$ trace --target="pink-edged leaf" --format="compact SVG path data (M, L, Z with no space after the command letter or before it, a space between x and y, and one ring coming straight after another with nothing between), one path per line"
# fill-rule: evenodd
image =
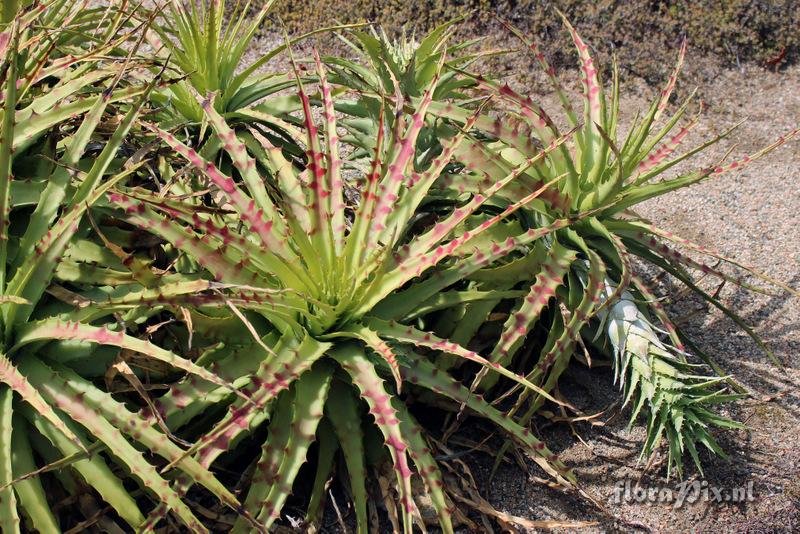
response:
M403 530L410 534L412 527L412 514L415 508L411 487L411 470L408 463L407 446L395 408L392 406L391 395L386 389L383 381L377 373L373 365L361 350L354 346L347 346L331 354L346 371L368 405L370 414L374 417L375 423L383 434L386 446L389 450L397 480L401 506L403 514Z
M510 360L531 328L539 318L541 312L555 294L557 288L562 284L562 280L570 266L577 256L577 252L566 248L554 241L552 246L541 266L540 271L518 310L510 315L503 328L503 332L491 355L490 360L497 362L506 362Z
M444 490L443 476L434 458L424 435L422 429L402 402L393 397L392 404L398 414L400 422L400 429L406 440L409 455L416 466L418 472L423 481L427 492L436 511L439 523L444 533L453 533L451 516L447 496Z
M370 318L365 320L367 325L384 337L404 343L426 347L459 357L476 363L503 376L560 405L565 405L565 403L554 398L539 387L529 381L524 377L513 372L500 364L487 360L475 352L447 340L438 337L430 333L418 330L413 327L400 324L394 321L385 321Z
M342 161L339 152L339 141L334 106L331 94L331 89L328 83L325 70L316 49L314 49L314 57L319 80L319 86L322 98L323 109L322 113L325 123L325 133L327 168L326 173L327 180L330 191L330 208L332 219L332 227L335 250L340 254L343 247L345 231L345 207L343 193L343 180L341 172Z
M555 70L548 62L535 41L527 38L523 32L506 21L501 20L502 24L526 45L533 55L548 78L559 99L571 126L578 126L578 120L572 105L556 75Z
M417 138L425 123L425 117L439 79L441 69L446 54L442 54L436 69L436 73L416 109L409 118L409 123L404 136L400 137L396 130L393 135L391 155L393 155L385 169L385 174L378 188L377 201L372 212L365 214L369 221L369 228L366 235L368 249L374 249L387 232L391 231L386 225L390 214L399 196L400 189L405 179L405 174L409 165L413 165L413 158L416 148Z
M422 254L404 259L400 258L396 268L383 277L377 278L373 285L376 289L370 297L369 304L379 302L395 289L402 286L406 282L420 275L426 270L433 267L446 258L453 256L462 256L468 252L467 247L472 240L536 198L551 187L556 180L554 180L508 207L501 213L485 221L472 230L468 230L452 239L446 243L438 245L435 249L426 254ZM503 245L493 243L491 253L501 257L500 251L506 248L508 252L516 248L515 244L519 238L510 237ZM470 264L476 265L468 258L462 261L462 265ZM470 258L484 254L477 250Z
M571 137L574 130L555 140L547 147L532 157L526 158L524 162L517 166L506 176L493 184L482 193L477 194L465 205L456 209L450 216L438 222L427 232L417 237L410 243L401 248L398 255L395 259L396 264L401 265L409 259L420 256L430 251L432 247L439 243L465 220L474 213L488 200L492 198L495 194L517 178L529 168L545 158L550 153ZM484 223L476 229L465 234L465 242L479 234L513 212L510 207L502 214ZM519 207L546 193L555 183L551 182L542 186L522 199L519 203Z
M559 219L544 228L530 229L515 237L510 237L501 242L495 242L488 251L475 247L471 255L459 260L457 264L439 272L435 276L413 285L407 289L393 293L390 297L378 300L379 304L370 304L375 315L381 317L402 317L412 310L420 302L434 295L439 291L479 270L491 264L498 259L507 255L518 248L534 242L544 236L563 228L567 227L584 218L593 214L597 210L591 210L569 218Z
M466 165L467 170L481 173L473 180L468 177L443 176L441 182L443 186L462 192L467 190L464 184L476 181L476 191L479 192L491 186L497 181L508 175L508 163L504 160L499 152L489 151L482 143L467 138L458 149L455 157ZM521 175L517 184L512 182L507 185L502 194L507 195L513 200L520 198L531 191L540 187L543 183L532 179L526 175ZM541 198L544 202L557 211L564 212L570 207L569 198L561 193L557 188L552 188L542 193ZM535 152L536 148L532 148L529 153Z
M493 81L485 79L479 76L476 80L481 88L487 91L498 95L505 100L510 101L518 107L514 110L519 112L523 117L527 119L539 138L542 143L550 143L559 135L552 120L541 106L537 104L529 97L522 96L511 88L507 83L501 85Z
M635 237L640 241L644 241L648 239L647 234L652 234L694 251L704 254L733 265L742 269L754 276L768 283L776 286L796 295L798 295L798 291L782 282L769 276L746 264L744 264L733 258L723 254L717 250L698 244L668 231L642 221L637 221L629 223L635 228L640 229L634 232Z
M658 298L650 288L639 276L632 274L631 281L644 298L648 307L659 321L666 331L672 342L679 351L684 352L686 349L678 334L675 326L664 307L663 307Z
M270 420L267 437L261 447L261 454L256 465L244 503L245 509L256 515L261 505L267 498L270 488L277 478L281 463L285 455L286 448L293 430L292 425L295 409L295 389L289 389L280 394L271 409Z
M421 174L412 172L405 186L404 191L398 204L389 217L389 227L405 224L410 219L426 196L429 190L450 162L457 149L467 136L481 116L484 108L488 104L490 99L485 99L463 126L456 135L442 143L441 153L433 159L428 169Z
M714 167L710 172L710 176L717 176L732 171L740 169L751 164L765 155L773 151L795 137L800 133L800 128L796 128L781 136L775 141L769 145L750 155L726 164Z
M366 245L366 237L370 224L369 216L374 210L378 199L377 194L383 163L382 159L383 155L385 131L384 103L382 100L377 127L377 136L365 187L361 194L361 199L354 218L353 227L347 239L347 251L345 255L348 262L347 269L354 270L360 267L366 255L369 251Z
M319 131L314 120L309 98L305 91L302 81L293 57L291 57L298 89L298 95L302 105L307 141L306 153L307 159L306 169L308 173L310 199L308 209L312 221L310 233L313 239L318 242L318 252L326 265L331 267L334 257L331 207L331 193L330 184L326 182L327 173L323 163L325 157L319 141Z
M30 384L27 379L13 364L5 355L0 354L0 381L6 384L24 400L61 432L80 449L85 450L84 446L78 438L64 423L54 410L52 406L43 398L39 391Z
M214 428L199 439L194 446L186 451L185 455L199 453L199 461L203 464L206 458L216 455L219 449L226 450L232 439L241 432L248 429L255 415L267 408L268 404L282 391L286 389L330 348L330 344L317 341L310 336L305 336L301 342L289 337L282 341L271 356L262 362L254 375L250 377L250 385L247 389L248 403L233 403L223 418ZM174 467L175 462L166 467Z
M274 227L274 221L265 219L265 213L261 208L257 209L253 200L246 195L236 184L233 179L223 173L210 161L205 160L193 149L188 147L171 134L153 125L144 123L144 126L155 134L193 166L205 174L215 185L221 189L236 207L239 214L247 225L260 239L269 253L274 254L286 261L294 259L295 255L286 244L284 236L280 235Z
M274 234L282 236L285 232L285 225L282 215L278 212L267 194L264 182L257 172L255 160L249 155L243 142L239 140L235 131L231 129L220 114L215 109L213 105L214 92L201 101L201 106L212 127L216 133L225 151L229 154L234 165L241 175L252 198L265 215L266 219L273 222L275 227Z
M583 296L577 307L570 311L571 315L561 335L550 349L542 355L534 370L527 376L532 379L542 377L550 371L542 388L548 391L552 390L561 374L567 366L575 347L580 337L580 331L590 320L595 309L600 306L604 285L606 268L599 255L590 249L586 249L589 258L590 270ZM539 408L544 399L540 396L528 409L527 415L521 421L525 424Z
M535 139L536 137L528 124L522 120L513 116L498 118L493 118L487 114L482 114L476 119L475 126L518 150L522 153L530 153L536 150ZM461 108L449 102L432 102L429 107L429 114L461 123L466 123L474 113L470 110Z
M56 319L47 319L41 321L33 322L21 327L14 346L12 352L31 342L55 339L83 341L105 345L113 346L143 354L199 377L207 381L228 389L238 395L243 395L232 384L221 379L212 372L149 342L127 335L122 331L115 332L103 327Z
M114 193L108 196L112 202L120 206L125 211L125 220L136 226L145 230L151 231L168 241L179 250L184 250L197 260L200 265L210 271L218 281L224 280L229 283L250 284L258 284L260 278L257 272L251 271L244 261L234 263L219 250L214 248L206 242L171 219L156 213L143 202L125 194ZM219 237L222 241L222 246L231 244L241 237L230 233Z
M318 425L323 416L323 411L332 378L333 365L318 365L302 376L295 385L294 413L286 446L281 452L281 461L273 479L268 485L269 490L264 500L259 503L260 510L256 517L268 530L277 519L291 492L292 486L302 465L306 460L306 456L316 434Z
M146 418L131 412L121 403L117 401L109 394L102 391L67 368L56 368L59 375L63 376L67 385L66 393L74 395L83 400L87 408L95 412L121 431L166 460L177 459L183 451ZM178 469L209 490L226 505L236 512L240 511L241 505L234 495L223 486L207 469L192 458L183 458L178 464Z
M532 459L549 475L566 487L575 487L575 479L571 469L567 468L552 451L529 431L485 401L481 395L474 393L428 361L419 357L411 356L413 360L412 365L401 368L404 380L412 384L421 386L451 399L457 403L470 409L480 416L490 420L510 435L516 442L525 447L528 452L532 453Z
M588 45L582 39L575 29L564 15L559 12L561 15L565 26L568 30L579 55L580 61L580 65L583 75L583 87L585 103L584 121L587 125L604 124L603 110L604 106L602 91L593 59L589 53Z
M642 174L654 168L660 164L674 152L679 147L681 143L688 134L699 122L695 119L686 126L681 128L676 134L666 141L644 159L637 165L635 175L631 178L634 180Z
M684 254L651 236L646 239L642 239L641 242L655 253L661 256L667 260L681 265L688 268L700 271L704 274L709 274L720 279L755 292L763 292L765 291L748 283L741 277L734 277L704 263L695 260L689 256Z
M357 338L361 340L374 351L382 357L389 367L395 380L397 390L400 394L402 387L402 382L399 370L399 366L396 355L390 346L375 332L366 326L356 324L347 327L336 333L337 336Z
M662 89L659 101L653 121L657 120L661 114L666 108L677 81L678 76L682 68L687 48L687 41L685 37L681 45L676 65L667 82L666 86Z
M155 467L145 460L141 452L134 447L116 427L103 417L99 416L85 401L82 397L71 392L69 379L65 378L35 358L24 359L21 369L35 385L46 399L88 430L108 447L131 471L144 487L155 493L167 508L175 512L186 526L194 532L207 533L208 531L192 512L182 498L170 486L167 480L160 477Z

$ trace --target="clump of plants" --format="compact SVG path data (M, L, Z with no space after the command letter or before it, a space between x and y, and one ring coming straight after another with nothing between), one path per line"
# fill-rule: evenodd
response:
M271 4L254 13L246 2L225 19L224 2L174 3L148 11L129 4L88 10L64 2L5 8L0 43L3 117L0 153L0 327L0 525L4 532L55 532L95 523L106 530L266 532L278 525L320 531L326 505L345 495L358 533L385 525L404 533L434 525L449 533L476 513L525 526L549 526L495 512L450 463L445 440L466 417L479 418L506 436L497 461L513 446L526 454L553 483L596 505L575 474L529 428L544 403L572 410L556 391L559 377L581 355L609 358L634 423L641 413L647 421L645 456L668 444L668 470L682 474L684 452L700 467L698 444L723 455L710 429L739 427L713 408L736 397L725 389L729 380L691 362L682 336L634 266L641 260L666 271L755 335L734 312L693 283L692 269L750 288L738 278L676 250L677 246L753 270L649 224L632 211L637 203L745 166L791 138L795 131L750 157L663 179L667 171L723 137L679 153L695 117L682 125L689 101L666 117L680 64L658 98L623 136L618 135L619 85L615 74L608 99L587 46L565 20L580 57L584 88L583 111L578 113L530 37L511 27L548 73L565 113L565 132L531 99L471 69L483 53L448 43L452 23L398 45L384 34L357 30L345 38L361 58L296 58L288 41L289 71L256 75L272 54L237 72L245 51Z
M677 329L636 267L646 263L664 271L728 316L772 356L770 352L741 317L692 281L691 270L758 291L742 280L748 274L789 292L798 292L727 257L657 227L635 214L636 204L747 166L799 133L795 129L758 152L737 161L712 163L676 176L665 176L669 170L731 134L733 129L685 151L682 143L698 122L697 116L683 122L692 102L692 95L669 117L664 117L683 62L686 46L682 46L675 69L656 100L636 118L624 137L618 135L619 85L615 67L610 98L606 96L587 44L564 18L576 48L582 73L583 111L577 112L536 44L517 29L509 26L545 71L560 102L565 122L575 135L527 168L520 178L497 195L515 203L546 184L553 184L547 193L518 212L517 228L545 226L570 214L588 214L567 228L557 230L502 266L494 266L474 279L469 288L484 292L512 290L528 286L528 292L512 304L489 359L504 366L521 365L520 372L550 392L572 359L587 348L610 356L626 404L632 405L631 421L646 413L648 433L641 455L651 455L664 438L668 445L668 470L682 471L682 457L687 451L701 470L696 446L701 444L717 454L724 455L709 430L712 426L741 429L741 425L718 415L712 406L737 398L726 392L726 377L698 374L698 367L688 362L685 336ZM490 129L478 130L455 150L462 166L441 179L440 187L458 198L479 192L486 183L494 182L562 136L550 115L533 101L505 85L466 73L484 91L501 103L501 116ZM467 345L477 335L492 312L508 303L498 298L464 305L450 319L449 332ZM526 404L524 392L510 411L527 423L545 399L537 398ZM698 252L740 270L733 276L691 255ZM467 112L453 105L436 108L440 116L456 119ZM542 326L548 336L532 346L529 334ZM517 358L524 343L537 357ZM482 390L490 387L497 380L481 377ZM718 371L707 355L700 356Z

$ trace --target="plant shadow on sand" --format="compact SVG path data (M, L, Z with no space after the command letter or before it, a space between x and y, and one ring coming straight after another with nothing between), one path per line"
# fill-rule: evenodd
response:
M726 304L751 303L741 315L748 324L756 325L760 336L785 364L785 371L775 366L748 336L740 335L728 318L708 310L690 295L671 305L673 314L678 320L689 311L683 327L722 368L754 395L729 406L727 415L747 425L747 430L714 433L729 456L728 461L702 450L701 454L705 478L701 478L695 468L687 465L686 481L705 481L709 487L727 491L752 485L754 499L741 502L708 502L703 499L674 508L673 504L614 502L615 489L626 481L644 488L678 488L679 479L667 478L662 456L649 463L639 458L644 432L639 424L628 429L629 407L620 411L620 398L610 368L592 369L574 365L564 376L559 391L585 414L605 413L595 420L601 424L550 422L540 418L538 429L544 440L576 470L583 487L592 492L617 520L588 509L579 499L551 490L531 480L515 463L505 462L489 482L494 459L484 454L474 454L468 462L485 497L501 510L539 520L582 520L599 522L592 530L610 532L651 531L655 532L708 531L720 528L746 532L791 532L800 518L797 476L798 455L791 442L797 434L800 400L796 386L799 323L769 321L792 303L793 297L783 294L754 298L752 294L737 288L724 294ZM679 288L662 279L662 294L679 295ZM788 285L795 285L800 279L797 275Z

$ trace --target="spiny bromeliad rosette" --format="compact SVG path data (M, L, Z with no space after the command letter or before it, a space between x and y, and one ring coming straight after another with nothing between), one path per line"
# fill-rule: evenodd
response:
M708 427L739 428L738 424L717 414L713 405L737 398L724 392L725 378L703 376L686 359L685 343L692 343L675 326L636 268L637 259L663 270L723 312L773 356L751 328L736 313L694 283L689 272L696 271L748 289L763 291L748 284L742 275L750 275L793 293L797 291L728 257L652 225L631 210L636 204L747 166L788 141L800 131L795 129L756 153L731 162L721 162L675 176L665 176L668 171L727 136L732 129L684 152L678 151L698 121L698 116L679 126L690 105L692 96L671 116L664 118L687 49L684 42L674 72L647 111L637 116L624 138L617 133L620 104L619 84L615 67L611 99L607 99L588 46L565 19L564 23L579 54L583 88L583 113L580 119L552 69L531 39L515 28L507 26L529 48L550 79L568 126L579 129L570 140L535 163L514 183L497 194L512 204L553 179L558 186L517 212L542 226L578 210L594 210L591 215L541 241L526 255L473 276L473 292L508 291L527 286L528 292L516 300L488 359L510 367L526 341L540 355L519 371L549 392L582 344L611 357L627 403L633 400L632 423L641 412L647 416L647 438L641 454L650 455L665 438L669 448L668 474L674 469L682 473L682 456L687 451L701 470L696 445L701 443L716 454L724 455ZM493 125L485 131L494 141L469 136L460 142L457 157L466 164L466 171L446 175L436 186L455 193L473 192L503 176L535 153L537 144L548 144L561 136L551 116L534 101L505 86L475 76L478 86L508 107L506 124L517 123L512 131ZM459 342L468 343L503 299L464 304L461 314L454 314L451 329ZM525 424L542 404L542 397L525 404L529 391L519 397L511 413L521 414L519 421ZM736 276L702 262L695 253L704 254L741 270ZM437 106L433 113L456 120L470 112L453 106ZM542 325L549 335L542 344L528 334ZM483 390L492 387L498 378L485 375L480 383ZM700 354L718 374L722 371L706 355ZM526 140L526 131L539 143ZM681 246L694 255L678 251Z
M236 173L231 177L172 134L152 125L145 125L182 159L211 183L215 209L199 209L199 204L141 190L120 188L109 197L121 208L121 218L162 238L195 261L216 281L215 289L195 308L225 310L247 324L254 341L247 357L218 354L213 367L235 384L244 384L252 403L182 383L159 401L165 419L192 426L179 412L198 413L216 403L229 404L228 412L186 452L206 467L269 417L269 434L251 482L244 507L268 528L278 518L315 435L328 450L332 443L344 451L360 532L367 530L363 427L337 411L348 409L359 422L361 407L366 405L391 457L404 530L410 533L416 508L411 491L411 459L432 498L443 530L452 532L447 493L424 436L398 395L408 381L465 406L500 426L550 475L566 486L575 486L572 474L538 439L428 362L430 353L448 354L486 367L553 401L559 402L525 379L463 347L414 326L399 323L387 299L400 294L411 308L436 309L439 291L504 256L580 219L575 215L476 247L498 223L546 191L542 187L466 232L461 223L479 210L500 190L570 137L563 136L424 230L415 230L413 220L423 199L477 119L476 113L423 173L412 172L417 140L439 77L433 76L414 112L404 113L402 102L396 103L394 125L390 132L381 121L375 151L363 178L360 204L352 210L344 203L344 172L331 88L319 57L315 60L324 127L320 130L314 122L311 101L298 75L298 94L305 118L305 158L292 160L252 129L262 148L254 159L212 104L213 95L201 102L206 117L232 162ZM324 495L324 483L315 487L310 506L310 517ZM147 528L156 526L166 510L162 505L148 518ZM186 491L195 481L186 475L177 482L180 491ZM328 480L329 462L319 462L321 480ZM234 531L248 528L242 520Z
M164 127L187 124L198 125L203 122L204 114L194 95L218 92L214 104L216 110L229 120L260 124L268 128L277 123L284 127L292 127L276 117L285 112L274 105L263 105L263 99L295 85L292 77L283 71L262 72L264 68L292 43L297 43L319 33L361 26L362 24L339 25L317 29L296 37L267 51L262 50L257 59L247 64L247 52L252 49L254 39L263 28L268 14L276 0L252 1L229 3L224 0L202 0L194 4L176 0L167 0L155 6L155 21L148 34L148 42L157 55L186 79L153 94L153 100L159 104L157 120ZM281 99L272 99L271 104Z

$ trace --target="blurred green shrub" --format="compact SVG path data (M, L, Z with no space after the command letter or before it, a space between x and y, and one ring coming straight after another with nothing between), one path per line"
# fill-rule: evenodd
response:
M536 35L554 63L573 64L566 52L560 50L560 22L551 9L555 7L563 11L587 40L606 50L619 50L621 63L638 75L659 80L663 74L661 66L667 64L685 35L692 49L716 55L729 64L751 60L763 66L778 58L781 65L796 61L800 50L800 0L726 0L674 1L640 0L618 1L554 0L310 0L304 3L279 0L273 11L293 30L308 30L334 16L341 22L367 20L383 24L389 32L405 26L420 32L471 10L476 10L473 19L465 25L466 31L480 36L501 29L494 17L499 16Z

